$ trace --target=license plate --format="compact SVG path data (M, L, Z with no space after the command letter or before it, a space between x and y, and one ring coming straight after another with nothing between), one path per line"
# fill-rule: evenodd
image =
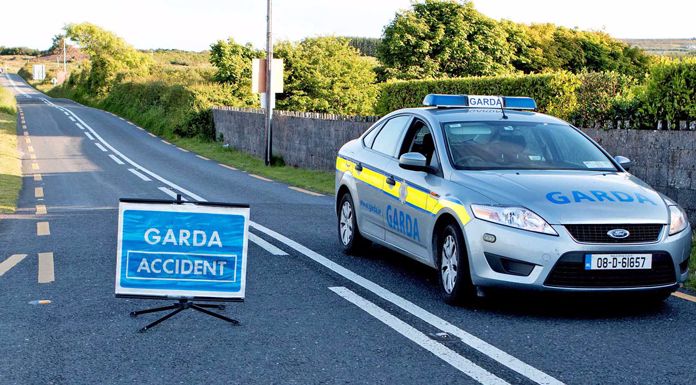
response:
M651 269L652 265L652 254L585 254L585 270L626 270Z

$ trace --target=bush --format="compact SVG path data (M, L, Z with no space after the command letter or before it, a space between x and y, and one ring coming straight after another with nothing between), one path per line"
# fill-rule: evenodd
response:
M565 119L570 117L577 105L576 90L580 84L576 75L565 72L547 74L515 76L475 77L431 80L398 81L386 83L382 86L376 107L376 112L381 115L400 108L421 106L423 98L426 94L434 93L453 94L472 94L522 96L528 96L536 99L539 111Z
M696 58L684 58L682 59L666 60L653 64L650 69L649 76L645 85L644 106L646 113L654 120L667 120L675 123L681 120L696 120Z
M579 85L576 90L577 100L577 107L571 116L571 120L576 125L584 127L592 126L595 122L618 119L628 119L625 114L635 108L625 103L630 103L629 88L637 83L632 77L613 72L586 72L578 75Z

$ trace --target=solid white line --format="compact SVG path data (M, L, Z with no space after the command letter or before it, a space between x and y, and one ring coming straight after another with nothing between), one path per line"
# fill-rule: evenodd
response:
M120 165L123 165L124 163L123 161L114 155L113 154L109 154L109 157L115 162Z
M270 253L274 255L282 256L285 255L289 255L286 252L265 240L250 232L249 233L249 240L253 242L264 249Z
M174 199L178 198L177 197L177 193L166 187L158 187L159 191L160 190ZM188 200L183 197L181 199L182 201L186 201Z
M132 168L127 169L132 173L137 176L144 181L151 181L151 179L134 169Z
M563 383L513 356L451 324L447 321L421 308L409 301L393 293L298 243L257 223L250 221L250 226L276 239L347 279L388 301L441 330L458 337L466 344L514 371L540 384L554 384L559 385ZM117 154L127 162L155 179L198 201L205 202L204 198L176 184L141 166L124 155L108 143L87 124L72 111L68 110L75 118L94 134L94 136L113 152ZM50 105L56 106L52 102L46 101Z
M440 343L435 341L420 331L371 302L348 289L344 287L330 287L329 289L374 317L397 332L441 359L468 376L482 384L510 384Z
M95 142L95 144L101 151L105 152L109 151L98 142Z
M563 383L494 346L463 330L394 293L371 281L338 264L310 249L286 237L255 222L250 221L251 227L272 237L359 286L366 289L435 327L462 340L466 344L512 370L540 384L554 384L558 385Z
M84 133L90 140L94 140L94 138L90 133L85 131Z

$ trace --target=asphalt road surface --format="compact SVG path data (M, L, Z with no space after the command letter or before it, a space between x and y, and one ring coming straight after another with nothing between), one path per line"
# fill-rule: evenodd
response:
M333 198L294 190L281 183L264 180L184 151L109 113L44 95L29 87L17 75L0 76L0 84L15 92L22 112L17 121L24 175L17 213L0 218L0 384L492 384L695 384L693 356L696 352L696 303L673 296L660 306L642 306L507 294L486 298L470 307L452 307L440 300L435 272L381 247L372 247L360 256L343 256L338 245ZM158 315L128 316L134 310L170 304L165 301L114 298L117 210L119 197L167 199L178 193L191 200L249 203L252 221L245 303L231 304L222 313L242 321L239 327L187 310L143 334L136 331ZM50 300L51 304L31 305L33 300Z

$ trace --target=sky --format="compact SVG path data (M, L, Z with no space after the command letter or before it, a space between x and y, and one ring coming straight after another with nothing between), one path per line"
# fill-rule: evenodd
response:
M25 46L41 49L49 48L53 35L60 33L65 24L89 21L116 33L137 48L174 48L197 51L207 49L212 42L232 36L239 43L250 43L259 48L265 47L266 1L262 0L63 0L59 1L33 0L29 2L5 1L1 8L3 16L0 25L0 46ZM696 38L696 0L584 0L580 1L546 0L474 0L475 7L484 14L495 19L502 18L525 23L549 22L573 28L604 31L617 38ZM327 35L379 37L385 25L394 18L395 12L410 8L411 0L273 0L273 40L299 40L305 37Z

